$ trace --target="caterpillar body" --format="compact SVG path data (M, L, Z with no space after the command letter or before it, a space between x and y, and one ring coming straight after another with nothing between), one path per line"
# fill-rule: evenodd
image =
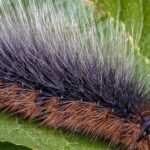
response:
M13 6L10 1L1 1L0 32L0 107L2 111L6 111L10 113L14 113L24 118L28 118L34 120L38 120L43 125L52 128L63 128L76 132L82 132L91 135L96 138L101 137L109 141L113 144L118 145L124 148L129 149L150 150L150 94L147 76L139 73L141 71L136 60L134 52L135 48L129 41L121 30L119 23L113 24L110 20L103 23L97 23L94 19L93 10L86 10L85 5L77 6L78 1L74 2L69 0L65 3L58 0L55 2L49 0L38 2L34 0L28 2L27 6L20 1L16 1Z

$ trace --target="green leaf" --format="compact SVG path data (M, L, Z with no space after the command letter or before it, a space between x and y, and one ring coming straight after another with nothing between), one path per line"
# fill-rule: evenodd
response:
M149 58L150 61L150 0L143 0L143 15L144 13L143 27L141 39L140 41L141 53Z
M120 1L121 4L120 19L123 23L125 23L127 31L131 33L132 36L133 34L133 38L135 38L137 43L140 40L141 36L142 29L143 25L143 9L142 0L131 0L133 1L127 0L123 0L125 1Z
M143 5L142 0L108 0L107 1L103 0L93 0L95 3L97 5L112 16L113 18L118 19L124 23L126 27L126 30L134 35L134 39L135 37L138 42L140 40L143 24Z
M119 16L120 10L120 1L118 0L93 0L94 3L99 6L99 8L105 11L107 13L112 15L110 16L114 16L112 17L117 18L118 14Z
M40 127L35 123L28 121L21 120L13 116L8 116L7 114L1 113L0 114L0 141L7 141L13 143L17 145L22 145L30 148L34 150L83 150L104 150L108 149L109 150L113 150L108 145L103 143L98 140L94 142L90 141L89 138L83 135L79 134L73 134L70 132L59 130L48 129L46 128Z
M147 69L145 70L150 70L149 67L150 69L150 0L106 0L108 1L102 0L93 0L93 2L111 16L116 19L118 19L124 23L126 28L126 31L132 36L134 43L135 43L138 50L137 53L138 57L141 61L146 67Z
M12 144L14 143L4 142L0 142L0 150L32 150L28 148L27 148L23 146Z

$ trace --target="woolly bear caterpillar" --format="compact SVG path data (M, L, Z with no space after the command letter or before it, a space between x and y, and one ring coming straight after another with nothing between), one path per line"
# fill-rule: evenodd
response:
M86 10L82 5L80 10L74 2L68 0L65 4L58 0L54 3L50 0L38 2L31 0L26 8L21 1L15 1L15 6L11 5L10 1L7 1L8 5L2 2L0 24L0 108L5 111L18 114L23 118L36 119L40 121L43 125L54 128L63 128L75 131L84 132L95 137L102 137L114 144L131 149L150 150L150 115L149 92L146 88L145 82L142 81L145 79L140 76L136 77L136 61L134 55L134 45L130 45L129 42L120 31L120 26L117 22L115 29L110 20L104 24L95 22L92 10Z

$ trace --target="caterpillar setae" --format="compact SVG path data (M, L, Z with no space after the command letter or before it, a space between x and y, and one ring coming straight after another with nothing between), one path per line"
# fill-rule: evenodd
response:
M46 127L67 129L73 132L82 132L97 138L103 138L108 141L123 148L129 149L150 150L150 94L148 81L148 77L142 70L135 55L135 48L133 43L126 37L121 24L117 22L115 23L109 19L103 22L94 19L94 12L91 7L87 10L84 4L79 5L77 1L68 0L64 2L60 0L53 1L49 0L41 1L32 0L25 4L21 1L4 1L0 0L0 13L0 109L9 113L17 114L23 118L27 118L33 120L37 120Z

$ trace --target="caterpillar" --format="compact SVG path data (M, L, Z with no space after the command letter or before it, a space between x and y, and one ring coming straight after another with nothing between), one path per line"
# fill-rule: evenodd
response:
M149 78L142 70L135 55L135 46L124 34L122 26L118 22L114 23L109 19L101 23L99 17L96 21L93 8L88 8L83 4L79 5L79 0L75 1L68 0L64 2L60 0L54 1L49 0L41 1L32 0L25 3L16 0L14 4L11 0L5 1L0 0L0 7L0 107L1 111L5 111L11 114L12 113L28 119L39 121L41 125L51 128L58 128L71 130L73 132L81 132L99 139L102 138L111 143L122 148L129 149L150 150L150 103Z

